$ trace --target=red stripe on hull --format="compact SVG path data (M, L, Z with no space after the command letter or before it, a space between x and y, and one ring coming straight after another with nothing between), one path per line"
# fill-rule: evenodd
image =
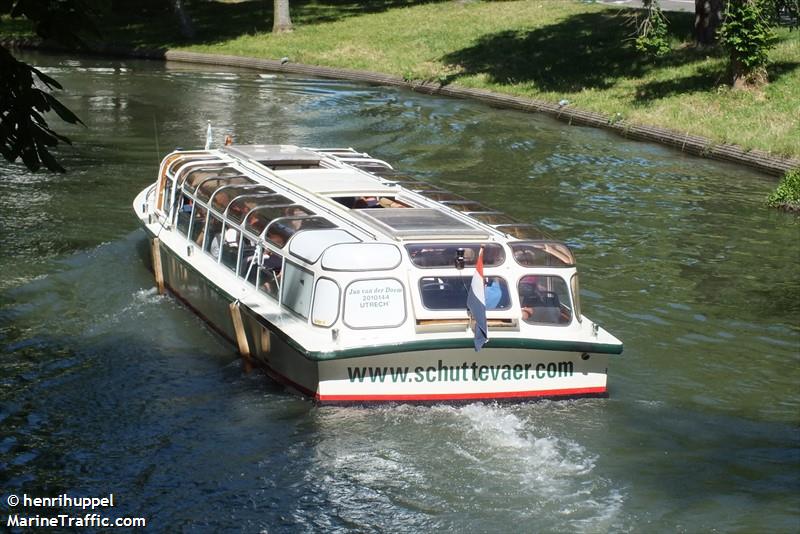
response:
M604 395L608 392L606 387L594 387L590 388L581 388L550 390L543 390L508 392L469 393L447 394L396 395L317 395L315 399L321 402L366 402L383 401L387 402L396 401L430 401L463 400L510 399L593 395Z

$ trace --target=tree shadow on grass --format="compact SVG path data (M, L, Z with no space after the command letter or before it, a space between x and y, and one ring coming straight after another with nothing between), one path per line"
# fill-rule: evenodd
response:
M636 103L643 103L681 94L710 91L721 85L729 85L730 75L725 65L717 65L698 69L696 74L678 78L650 82L638 87L635 99ZM769 79L773 81L799 68L800 62L777 62L768 65Z
M120 8L107 12L104 18L105 38L135 46L164 47L189 44L212 44L230 40L242 35L271 32L273 23L273 0L224 1L220 0L183 0L184 10L194 31L194 37L186 38L181 35L177 18L170 6L174 3L161 0L141 0L135 3L121 4ZM292 21L295 26L304 26L332 22L353 16L382 12L392 9L445 1L441 0L373 0L369 2L358 2L354 0L291 0L290 7Z
M627 16L618 11L608 10L598 12L573 15L557 23L528 31L505 31L484 37L474 45L452 53L442 58L444 62L460 70L445 81L452 82L463 76L485 75L493 82L503 84L532 83L538 90L566 93L577 92L583 89L607 89L623 78L639 78L658 68L691 63L705 58L711 51L699 52L688 46L674 51L664 58L654 60L636 51L632 37L634 29ZM670 13L670 39L681 41L689 40L692 23L691 15L686 13ZM628 9L625 13L636 12Z

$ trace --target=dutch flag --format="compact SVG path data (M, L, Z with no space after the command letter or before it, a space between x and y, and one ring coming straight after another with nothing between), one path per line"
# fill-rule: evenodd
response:
M471 282L467 298L467 308L474 321L474 345L476 351L480 351L488 340L488 330L486 317L485 290L483 272L483 247L481 247L478 256L474 273Z

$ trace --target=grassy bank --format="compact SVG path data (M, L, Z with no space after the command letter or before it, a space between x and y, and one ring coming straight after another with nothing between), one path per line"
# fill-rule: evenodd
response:
M568 100L572 106L619 117L635 123L660 126L754 149L762 149L778 155L800 157L800 31L780 30L770 58L770 84L764 91L753 93L731 91L726 85L725 58L716 50L698 50L689 45L692 13L668 13L673 52L661 60L648 60L635 51L630 37L633 29L628 20L631 12L612 7L561 0L487 2L473 1L416 2L409 0L371 1L366 7L335 0L313 2L291 1L295 32L281 35L270 34L272 1L185 1L196 32L192 39L181 39L175 19L169 12L106 15L103 42L120 45L167 48L277 59L287 56L293 62L377 71L416 80L430 80L552 101Z

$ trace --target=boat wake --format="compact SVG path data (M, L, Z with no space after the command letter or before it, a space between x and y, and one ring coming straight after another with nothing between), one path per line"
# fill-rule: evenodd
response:
M603 476L597 467L598 457L568 433L570 428L578 426L585 406L560 411L557 425L550 428L537 421L554 415L555 403L503 405L477 403L464 406L416 406L404 405L375 408L323 408L318 411L324 439L317 448L316 462L307 475L307 481L322 476L331 503L347 521L363 528L381 528L395 523L384 522L384 518L403 518L404 523L419 528L451 529L464 524L471 524L476 531L493 530L499 525L516 525L515 530L548 531L567 529L578 532L604 532L610 530L629 530L621 516L626 497L625 489ZM359 495L359 506L350 509L354 493ZM362 499L367 499L373 506L364 508Z

